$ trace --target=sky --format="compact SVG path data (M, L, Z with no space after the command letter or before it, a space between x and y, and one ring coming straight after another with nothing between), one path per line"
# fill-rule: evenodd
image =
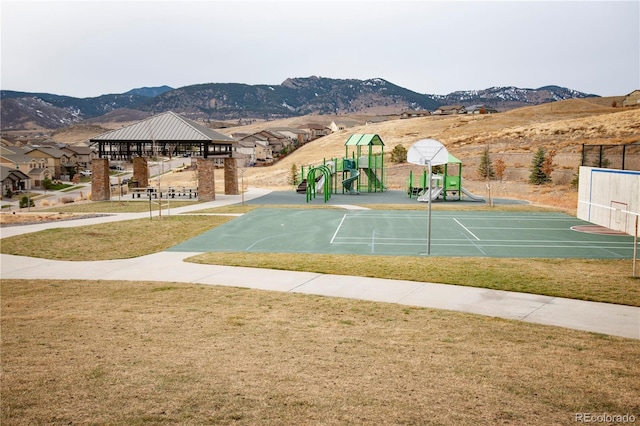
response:
M556 85L599 96L620 96L640 88L640 1L544 1L318 0L277 1L167 0L66 0L0 0L0 89L49 93L83 98L126 92L134 88L168 85L174 88L206 83L280 84L288 78L315 76L340 79L361 79L380 78L418 93L442 95L461 90L480 90L497 86L528 88Z

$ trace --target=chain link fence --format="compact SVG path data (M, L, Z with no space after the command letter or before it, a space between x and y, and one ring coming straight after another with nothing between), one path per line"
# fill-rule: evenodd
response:
M640 143L620 145L582 145L582 159L581 166L615 169L640 171Z

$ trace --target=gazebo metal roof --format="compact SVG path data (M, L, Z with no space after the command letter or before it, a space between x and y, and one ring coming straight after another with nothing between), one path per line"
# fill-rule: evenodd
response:
M204 141L228 143L235 143L236 141L232 138L201 125L193 121L180 116L172 111L170 111L153 116L134 124L115 130L104 133L96 137L90 139L90 142L129 141L168 141L181 142L194 141L192 142Z

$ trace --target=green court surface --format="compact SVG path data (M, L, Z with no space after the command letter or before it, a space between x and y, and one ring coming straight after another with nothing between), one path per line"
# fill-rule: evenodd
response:
M192 252L306 253L417 256L427 255L428 229L428 211L401 211L322 209L257 209L174 247L169 251ZM474 212L470 211L433 211L431 217L430 256L462 256L535 258L581 258L610 259L633 258L633 237L628 235L608 235L580 232L571 228L592 225L587 222L559 213Z

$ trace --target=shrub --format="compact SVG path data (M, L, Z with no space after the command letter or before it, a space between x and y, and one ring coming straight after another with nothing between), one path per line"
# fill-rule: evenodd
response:
M403 163L407 161L407 150L404 146L399 144L394 147L391 153L391 161L395 163Z
M24 196L20 199L19 203L19 207L21 208L30 207L35 207L35 204L33 200L31 200L28 196Z
M495 163L495 169L496 175L499 179L502 182L506 168L506 164L502 159L498 159Z

